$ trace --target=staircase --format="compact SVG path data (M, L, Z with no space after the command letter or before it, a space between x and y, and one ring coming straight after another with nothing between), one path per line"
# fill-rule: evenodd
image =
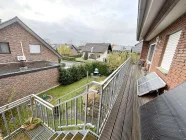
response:
M71 130L73 131L67 131L57 132L58 134L54 137L52 137L48 140L97 140L99 139L98 135L97 135L94 133L88 130Z
M43 125L39 125L38 127L32 130L26 131L23 132L32 140L45 140L53 136L55 133Z
M49 129L43 125L38 126L36 129L35 129L27 131L24 131L24 132L30 139L31 140L98 140L99 138L99 136L92 132L88 130L78 130L64 131L60 131L54 132Z

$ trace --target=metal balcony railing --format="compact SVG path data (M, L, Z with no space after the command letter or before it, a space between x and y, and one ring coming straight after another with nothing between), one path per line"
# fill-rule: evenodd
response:
M53 132L58 131L68 130L72 127L79 129L90 129L94 131L99 135L102 131L112 108L121 89L121 87L126 78L125 78L128 74L131 63L131 58L129 58L121 65L109 76L102 82L97 82L93 81L57 99L57 105L53 105L47 102L36 95L33 94L8 104L0 107L0 117L1 129L4 139L10 136L16 132L20 130L20 126L22 125L25 120L32 116L40 118L45 126L52 130ZM70 94L77 91L86 88L86 89L83 93L72 98L68 99L64 101L63 99ZM94 89L91 88L94 87Z

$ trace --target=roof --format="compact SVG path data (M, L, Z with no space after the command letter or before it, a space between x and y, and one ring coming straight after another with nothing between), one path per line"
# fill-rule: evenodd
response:
M85 45L86 46L82 48L82 51L85 52L91 52L91 48L92 50L92 52L95 53L102 53L106 51L107 50L112 50L111 45L110 43L88 43Z
M148 41L155 37L164 30L175 21L180 17L186 12L186 1L184 0L139 0L138 5L138 9L137 28L137 39L138 41L145 40L143 41Z
M85 46L80 46L76 48L79 50L83 50L81 49Z
M56 55L60 58L63 57L54 49L45 41L32 30L25 24L17 17L15 17L7 21L0 24L0 30L12 24L17 22L18 23L27 31L37 39L45 46Z
M186 122L186 110L185 112L186 104L185 100L186 86L186 82L184 82L176 87L161 95L149 102L141 106L140 106L139 110L140 118L141 138L143 140L150 140L154 139L159 140L181 140L186 139L186 128L185 130Z
M125 51L127 49L123 46L115 46L111 49L114 51Z
M67 44L68 46L72 48L73 47L77 52L78 50L75 45L71 44Z

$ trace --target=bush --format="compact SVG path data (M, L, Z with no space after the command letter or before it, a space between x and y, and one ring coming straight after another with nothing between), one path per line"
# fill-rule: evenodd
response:
M88 58L88 52L85 52L83 58L85 60L89 59Z
M63 60L74 61L76 60L75 57L71 57L63 56L63 58L62 56Z
M61 68L62 67L65 67L67 65L64 63L60 63Z
M124 52L120 53L116 52L112 52L114 53L109 54L107 61L108 61L109 69L110 71L114 71L115 70L123 63L124 63L124 62L127 58L128 57L128 53Z
M63 67L60 67L60 75L59 82L63 85L67 85L75 82L85 77L86 77L87 73L88 70L89 74L89 75L94 72L95 68L98 68L101 75L107 76L111 73L108 70L108 65L106 63L98 62L92 62L90 63L86 63L82 65L74 66L68 69L63 69Z

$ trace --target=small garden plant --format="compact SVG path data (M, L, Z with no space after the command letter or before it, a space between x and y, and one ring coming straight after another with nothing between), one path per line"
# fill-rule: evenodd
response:
M29 130L31 130L35 128L40 124L42 123L40 122L42 122L40 118L33 117L29 117L31 118L28 118L28 121L27 119L21 127L22 128L28 131Z

